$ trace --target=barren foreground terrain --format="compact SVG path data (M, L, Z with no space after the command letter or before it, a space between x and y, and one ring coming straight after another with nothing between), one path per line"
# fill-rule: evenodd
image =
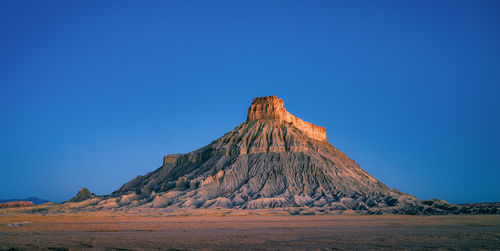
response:
M55 250L110 249L122 250L155 249L187 250L200 249L212 250L241 249L287 249L291 250L400 249L423 250L429 249L452 250L477 249L500 249L500 215L395 216L391 215L379 215L375 216L359 215L287 215L265 211L220 211L206 211L148 214L144 213L96 212L49 214L0 214L0 249L36 250L40 249Z

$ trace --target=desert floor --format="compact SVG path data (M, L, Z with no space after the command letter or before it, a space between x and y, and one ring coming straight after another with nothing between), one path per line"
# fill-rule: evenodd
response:
M421 250L436 249L447 250L488 249L500 249L500 215L419 216L406 216L384 215L373 216L347 215L284 215L261 212L250 212L219 211L215 212L164 214L105 212L66 213L41 215L37 214L0 214L0 249L41 250L80 250L84 249L127 250L159 249L164 250L219 250L236 249L257 250L264 249L295 250L398 249Z

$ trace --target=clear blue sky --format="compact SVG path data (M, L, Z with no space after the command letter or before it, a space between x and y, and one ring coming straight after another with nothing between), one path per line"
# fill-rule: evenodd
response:
M189 152L206 145L243 122L253 97L275 95L285 100L285 106L292 114L326 128L329 141L358 162L367 171L385 184L424 199L439 198L452 202L500 201L500 1L452 1L120 1L0 1L0 198L19 198L35 196L55 201L68 200L83 186L98 194L108 194L139 174L144 174L160 166L164 154Z

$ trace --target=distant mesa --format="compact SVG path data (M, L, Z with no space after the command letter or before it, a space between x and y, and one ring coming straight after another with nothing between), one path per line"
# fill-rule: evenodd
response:
M0 203L10 202L17 201L29 201L33 202L34 205L38 205L43 204L48 202L50 201L42 199L35 197L28 197L30 198L20 199L0 199Z
M12 201L10 202L6 202L0 203L0 208L18 207L28 207L36 205L31 201Z
M67 201L70 202L79 202L94 198L97 196L95 194L90 192L87 188L83 187L85 188L80 189L79 191L74 197Z

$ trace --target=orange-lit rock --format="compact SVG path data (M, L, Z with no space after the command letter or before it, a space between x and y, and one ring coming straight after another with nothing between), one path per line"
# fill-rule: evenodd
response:
M0 203L0 208L15 207L25 207L34 206L33 202L29 201L14 201L10 202Z
M287 111L284 107L284 101L280 99L275 96L267 96L265 97L260 97L254 98L253 102L248 111L247 122L258 120L274 120L287 122L304 132L304 133L310 137L322 141L327 141L326 133L326 129L324 128L302 120L296 117Z

